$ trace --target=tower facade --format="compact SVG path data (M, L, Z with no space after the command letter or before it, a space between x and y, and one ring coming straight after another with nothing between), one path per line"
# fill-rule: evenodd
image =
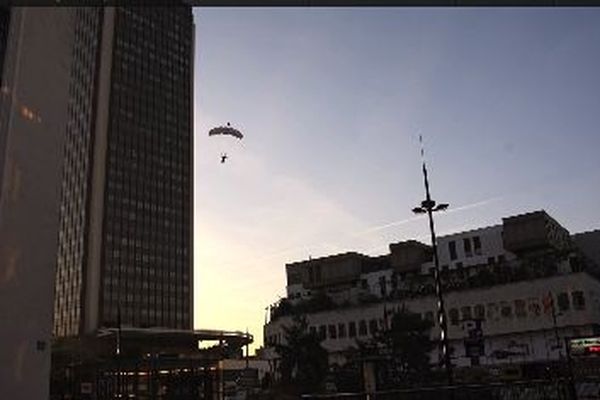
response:
M0 313L3 323L0 332L0 363L7 367L0 368L0 389L3 398L20 399L49 399L50 353L51 330L53 313L52 302L54 287L54 263L57 247L59 219L60 187L67 116L69 72L64 66L70 64L73 34L72 25L74 16L70 8L21 7L9 9L0 7L0 227Z
M157 8L149 7L81 8L76 11L72 57L70 65L69 99L61 195L59 241L56 264L53 334L57 336L72 336L112 326L191 328L193 315L192 223L193 191L193 126L192 111L194 27L190 6Z
M10 22L10 8L6 6L0 6L0 84L2 81L2 68L4 64L4 58L6 49L8 42L8 37Z

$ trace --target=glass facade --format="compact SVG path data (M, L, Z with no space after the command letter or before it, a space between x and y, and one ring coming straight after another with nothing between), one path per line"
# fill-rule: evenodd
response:
M81 334L85 317L85 289L98 288L98 327L117 327L119 310L122 324L141 328L155 326L182 329L191 329L192 267L191 234L192 212L192 85L193 21L190 7L138 8L115 7L113 25L102 22L106 16L100 8L78 10L72 70L72 82L62 187L61 222L57 263L54 333L60 337ZM103 218L100 237L100 282L86 283L86 266L90 265L88 246L91 182L95 141L94 122L97 115L107 115L106 152L104 161ZM95 107L101 50L102 29L112 25L112 63L110 71L110 92L108 113L100 113Z
M70 81L65 144L61 193L58 251L56 265L54 312L54 334L58 336L71 336L79 333L83 316L83 287L86 258L86 233L89 228L88 198L90 191L91 159L94 129L94 101L96 90L97 58L100 34L101 9L91 8L78 8L75 13L75 31L70 70Z
M106 170L101 293L101 319L105 326L116 326L119 307L123 324L141 327L157 326L183 329L190 328L191 248L192 131L191 116L193 23L190 8L116 8Z

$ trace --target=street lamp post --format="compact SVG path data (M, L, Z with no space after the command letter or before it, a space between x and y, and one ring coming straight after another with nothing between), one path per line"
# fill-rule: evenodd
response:
M431 199L426 164L423 160L422 165L426 198L425 200L421 202L421 206L412 209L415 214L426 214L428 215L432 246L434 261L434 274L435 288L438 305L437 311L441 330L440 337L441 346L441 351L449 385L453 384L452 366L450 356L448 341L447 319L445 311L443 293L440 270L433 216L433 212L446 210L449 205L444 203L438 204ZM423 150L420 151L423 155Z

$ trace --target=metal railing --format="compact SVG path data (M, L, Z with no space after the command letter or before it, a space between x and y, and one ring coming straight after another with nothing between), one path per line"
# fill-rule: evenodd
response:
M507 383L496 383L465 385L444 386L410 389L403 389L380 391L369 393L364 392L360 393L312 394L301 395L301 399L379 400L494 400L574 400L567 381L562 379L553 381L543 380L523 381Z

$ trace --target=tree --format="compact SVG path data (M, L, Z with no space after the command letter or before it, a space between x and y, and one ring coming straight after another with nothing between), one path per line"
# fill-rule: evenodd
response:
M275 350L280 356L280 371L283 384L290 384L298 386L305 392L314 392L318 390L323 379L327 373L328 369L328 352L321 346L321 342L316 333L308 332L308 324L305 317L298 316L294 316L292 325L283 327L284 332L285 344L279 344L275 346Z
M430 370L429 353L432 349L433 344L429 337L429 333L433 325L430 321L421 318L419 314L414 314L403 308L400 312L393 314L390 328L380 331L374 340L381 352L390 355L386 366L390 373L398 379L400 383L411 384L420 383L426 378Z
M278 319L280 317L290 315L294 312L294 307L291 303L287 298L283 298L277 305L274 309L271 317L273 321L274 320Z

